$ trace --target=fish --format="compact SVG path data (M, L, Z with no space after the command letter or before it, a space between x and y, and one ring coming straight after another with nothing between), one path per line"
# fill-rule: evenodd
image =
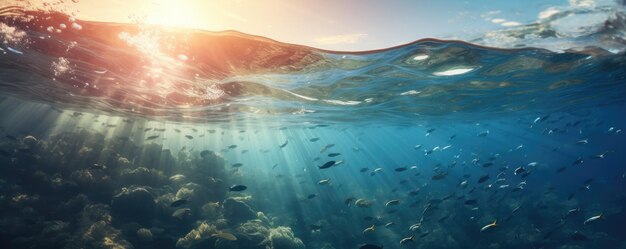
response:
M241 163L234 163L236 164L232 164L232 167L236 168L241 167L244 165Z
M187 203L187 200L185 199L180 199L175 201L170 204L170 207L178 207L183 205Z
M175 132L179 133L182 131L179 129L174 129Z
M283 144L279 145L279 149L280 147L281 149L288 145L288 140L285 140L285 142Z
M229 192L238 192L243 191L247 189L247 187L243 185L234 185L229 188Z
M484 231L488 230L497 226L497 220L494 220L494 222L484 226L484 227L481 228L480 232L484 232Z
M315 142L320 140L320 138L318 137L313 138L309 139L310 142Z
M346 206L351 206L353 201L357 199L353 197L350 197L348 198L344 201L344 204L348 205Z
M575 215L579 213L580 212L580 208L575 208L577 209L572 209L568 210L568 214L567 212L566 217L570 217Z
M336 162L331 160L331 161L326 162L326 163L321 166L317 167L320 169L326 169L331 167L335 165Z
M407 170L407 168L405 167L398 167L400 168L396 168L395 171L398 172L402 172Z
M358 199L355 201L355 205L358 207L365 208L369 208L372 204L372 202L368 200L364 199Z
M410 236L410 237L403 238L400 242L401 245L411 242L414 242L414 236Z
M488 130L481 132L476 135L479 137L487 137L485 136L489 135L490 131Z
M328 157L335 157L341 155L341 153L330 153L329 152Z
M387 228L392 226L396 224L393 222L389 222L387 223L383 226L387 227Z
M557 169L556 172L557 174L560 173L564 172L567 168L568 167L561 167Z
M335 144L327 144L327 145L323 147L320 149L320 153L324 153L326 150L335 146Z
M307 197L307 199L312 199L316 197L318 195L314 194L309 194Z
M195 138L193 136L189 135L185 135L186 138L191 140L191 139Z
M488 174L486 175L481 176L478 180L478 183L483 183L491 178L490 177Z
M237 145L231 145L226 148L231 149L237 148Z
M359 171L362 173L366 172L370 169L368 168L361 168Z
M421 222L419 223L417 223L410 226L409 229L410 231L414 231L418 230L421 226Z
M576 144L588 144L589 143L588 139L584 139L577 141Z
M572 163L573 166L580 165L584 162L582 159L583 158L579 158Z
M176 210L175 210L172 215L172 217L179 218L179 219L183 218L183 217L191 214L191 209L189 208L181 208Z
M322 229L323 227L323 226L312 224L313 225L309 225L309 227L311 230L312 231L318 231Z
M440 172L436 174L431 177L432 180L439 180L443 179L447 176L447 172Z
M492 162L488 162L483 164L482 163L482 167L486 167L484 168L492 166L494 164Z
M382 245L380 246L372 244L365 244L361 246L360 245L359 249L383 249L383 246Z
M584 223L582 224L587 225L589 223L593 222L599 219L603 218L603 214L601 212L599 215L593 216L584 221Z
M330 184L330 178L326 179L324 179L319 181L318 184L321 185L326 185Z
M147 140L153 140L159 137L159 135L152 135L154 136L150 136L145 139Z
M216 238L223 239L231 241L236 241L237 239L237 237L230 233L219 231L219 232L212 234L211 235L212 238Z
M400 200L394 199L395 200L391 200L386 203L385 206L391 206L398 205L400 202Z
M524 167L520 166L521 167L516 168L514 172L514 175L518 175L523 173L527 171L526 170Z
M374 232L375 230L375 225L373 225L369 227L365 229L364 229L362 233L365 234L370 232Z
M414 150L417 150L421 148L422 146L423 145L419 144L414 146Z

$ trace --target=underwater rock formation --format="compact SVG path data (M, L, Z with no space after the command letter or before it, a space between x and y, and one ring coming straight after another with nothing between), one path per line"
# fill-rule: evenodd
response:
M293 231L288 227L280 226L276 228L270 229L268 240L268 249L301 249L305 248L304 244L299 238L295 237Z
M260 220L251 220L246 222L239 225L235 230L238 234L243 235L238 237L238 245L243 248L254 248L265 249L266 238L269 236L269 229L263 225Z
M223 205L224 211L224 217L229 221L234 223L238 223L257 218L256 217L256 213L245 203L237 200L233 198L229 198L224 201Z
M207 239L209 239L217 230L214 225L209 224L205 222L203 222L194 229L192 230L183 237L179 238L176 243L176 247L186 248L190 248L195 245L200 243Z

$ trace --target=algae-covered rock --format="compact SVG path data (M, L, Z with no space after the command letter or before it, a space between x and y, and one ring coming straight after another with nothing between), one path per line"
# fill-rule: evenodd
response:
M224 217L229 221L233 223L239 223L256 218L256 213L245 203L241 201L236 200L232 198L228 198L223 202Z
M214 234L217 230L214 225L210 224L206 222L203 222L184 236L178 239L176 243L176 247L185 248L190 248L204 241L205 240L210 238L212 234Z
M268 240L268 249L300 249L305 248L304 244L299 238L295 237L291 228L287 227L280 226L276 228L270 229Z

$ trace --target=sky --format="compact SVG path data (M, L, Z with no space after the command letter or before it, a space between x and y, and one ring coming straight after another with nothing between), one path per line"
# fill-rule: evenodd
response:
M469 37L491 30L500 29L533 22L543 13L548 13L551 9L576 5L592 5L599 1L614 1L610 0L433 0L400 0L394 1L370 0L212 0L70 0L57 4L60 0L52 1L38 0L57 7L63 5L66 11L74 13L80 19L114 22L137 22L199 29L211 31L233 30L266 37L283 42L305 45L330 50L356 51L378 49L404 44L422 38L458 38Z

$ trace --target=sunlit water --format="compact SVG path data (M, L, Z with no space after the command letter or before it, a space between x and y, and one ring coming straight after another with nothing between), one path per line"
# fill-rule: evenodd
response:
M468 42L425 39L393 48L362 52L327 51L234 32L215 33L140 25L86 22L61 14L7 8L0 10L0 123L3 135L0 141L0 240L7 248L277 248L431 248L626 248L626 171L624 164L625 97L624 15L620 8L597 8L588 11L574 10L546 17L540 23L489 33ZM605 13L605 21L574 28L562 23Z

